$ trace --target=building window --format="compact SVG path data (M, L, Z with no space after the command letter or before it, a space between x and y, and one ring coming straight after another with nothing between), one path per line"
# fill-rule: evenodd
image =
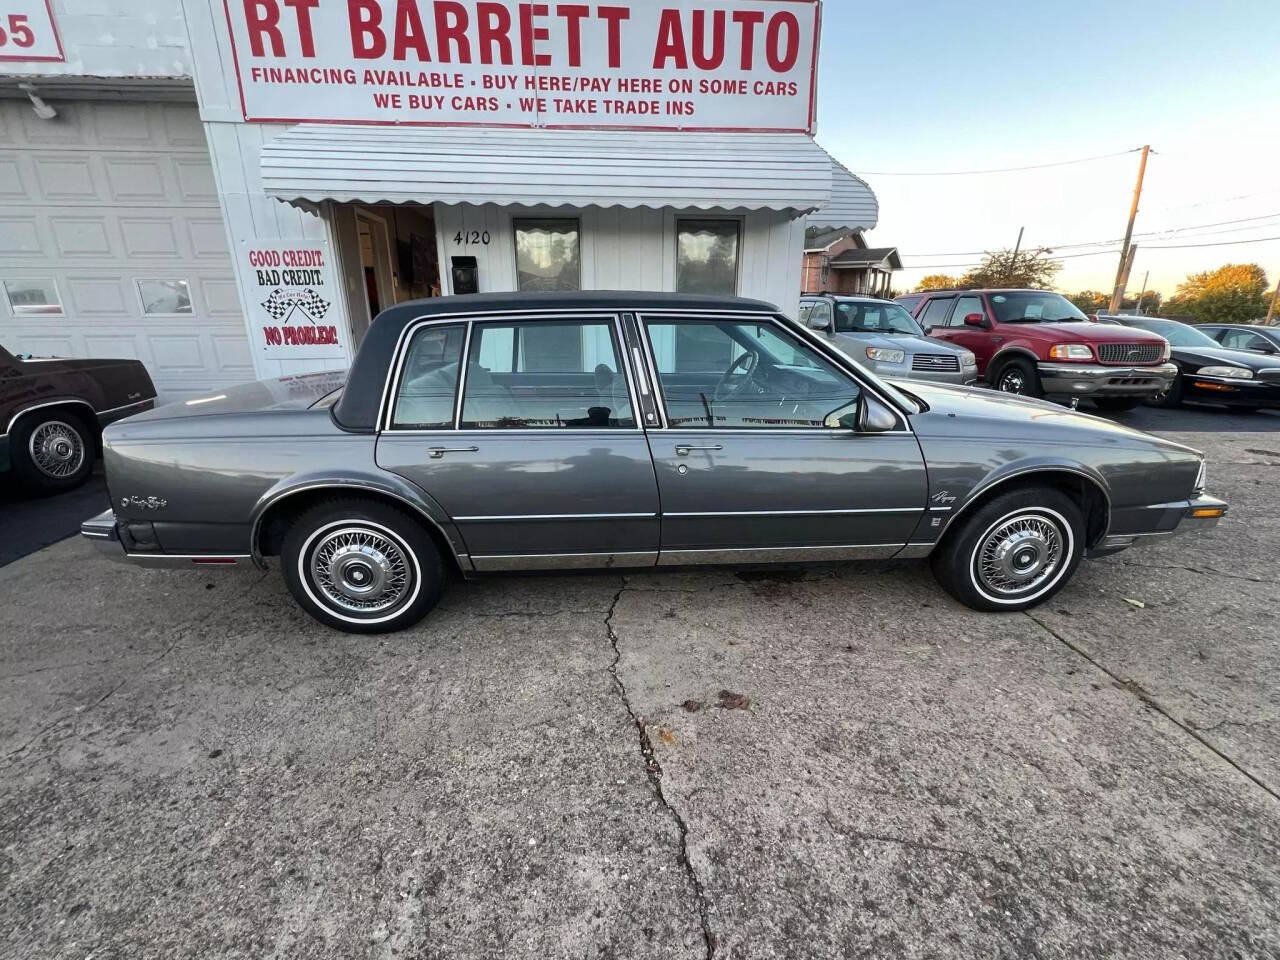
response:
M513 224L516 252L518 289L522 291L568 291L581 289L580 237L579 222L574 219L514 219Z
M51 279L24 280L4 280L5 291L11 308L15 315L62 315L63 311L55 282Z
M740 238L740 222L736 220L678 220L677 225L677 291L685 293L736 295Z
M144 315L189 315L193 312L189 286L187 280L139 279L137 285Z

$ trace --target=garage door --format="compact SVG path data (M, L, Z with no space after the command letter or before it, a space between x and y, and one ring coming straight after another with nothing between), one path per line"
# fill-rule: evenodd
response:
M42 356L127 357L143 360L164 400L187 399L254 377L205 138L194 104L54 102L59 115L49 122L38 119L27 101L0 99L0 342L12 351Z

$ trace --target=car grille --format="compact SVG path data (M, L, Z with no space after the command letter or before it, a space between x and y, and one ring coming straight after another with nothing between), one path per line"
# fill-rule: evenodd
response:
M959 359L955 354L913 354L912 369L916 371L953 372L960 370Z
M1103 343L1097 345L1098 357L1103 364L1151 364L1159 362L1163 352L1163 344L1155 343Z

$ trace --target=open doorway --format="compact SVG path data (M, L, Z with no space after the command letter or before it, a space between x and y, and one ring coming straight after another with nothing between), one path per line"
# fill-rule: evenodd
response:
M373 319L390 306L408 300L439 296L441 290L433 209L427 205L361 204L334 204L333 216L340 249L339 263L343 273L354 344L358 346Z

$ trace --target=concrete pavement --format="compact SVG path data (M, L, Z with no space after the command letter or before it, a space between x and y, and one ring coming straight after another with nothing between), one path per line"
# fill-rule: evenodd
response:
M171 573L107 565L73 539L5 567L0 589L0 956L29 957L1264 957L1280 956L1280 644L1274 622L1280 525L1271 493L1280 481L1277 433L1177 434L1211 454L1210 489L1231 499L1233 513L1214 531L1083 564L1071 586L1031 615L976 615L946 598L921 564L865 564L796 571L504 578L456 585L419 629L378 639L347 636L321 628L295 608L277 574Z

